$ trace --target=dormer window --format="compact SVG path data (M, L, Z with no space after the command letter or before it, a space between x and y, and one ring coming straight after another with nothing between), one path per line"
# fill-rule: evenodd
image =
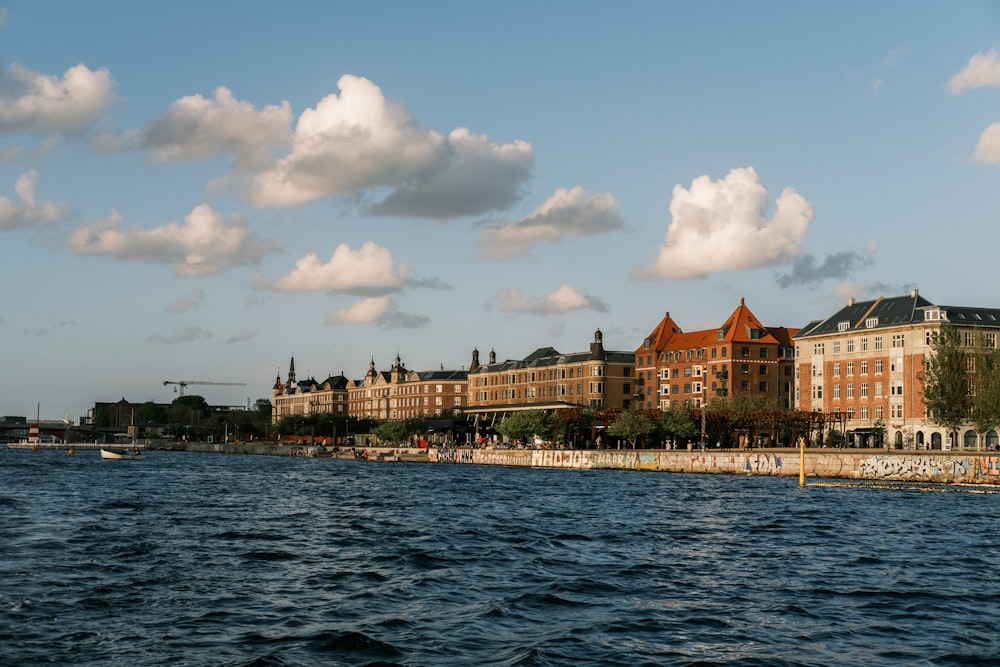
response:
M878 317L873 317L871 318L867 318L865 324L865 328L873 328L878 326Z
M724 338L725 333L723 329L719 329L717 332L717 340L723 340Z
M848 331L850 328L850 322L848 321L843 321L838 323L838 331L841 332Z

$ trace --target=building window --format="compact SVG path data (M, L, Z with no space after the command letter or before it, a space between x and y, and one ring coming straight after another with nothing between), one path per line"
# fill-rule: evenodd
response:
M824 354L825 350L825 343L819 342L814 344L814 350L813 355L820 355Z
M863 352L868 351L868 338L866 337L862 337L861 340L861 351Z
M767 392L768 385L767 381L760 381L759 384L759 391L762 392Z
M849 338L846 342L846 352L849 353L853 353L854 351L854 340Z
M854 384L849 382L846 386L846 395L848 399L850 399L854 398Z
M841 384L833 384L833 397L835 400L839 400L841 396Z
M859 387L860 391L860 398L868 398L868 383L860 383Z
M893 334L892 337L891 344L892 348L903 348L905 344L905 334Z
M863 375L867 375L868 373L868 361L861 361L860 364L860 374Z
M878 318L876 317L866 318L865 327L868 328L874 328L878 326Z
M880 381L876 382L874 386L875 392L875 398L879 398L883 396L883 383Z
M833 366L833 376L835 377L839 377L840 375L840 363L834 363Z
M860 418L864 420L864 419L868 419L868 406L863 404L860 408Z
M846 331L850 329L850 322L848 321L842 321L838 323L838 332L842 332Z
M854 362L847 362L846 367L846 375L849 376L853 376L854 374Z
M765 359L768 358L768 348L764 347L761 347L759 351L759 355L761 359Z
M894 380L891 384L891 396L903 396L903 382L900 380Z
M841 343L839 340L832 343L833 347L833 353L835 354L839 354L841 350Z
M882 374L883 370L883 361L880 359L874 362L875 374Z
M812 385L812 398L819 400L823 398L823 389L822 385L818 384L816 385Z
M874 339L874 350L883 350L883 341L882 336L875 336Z
M766 375L767 373L767 366L762 364L760 365L759 366L759 375Z

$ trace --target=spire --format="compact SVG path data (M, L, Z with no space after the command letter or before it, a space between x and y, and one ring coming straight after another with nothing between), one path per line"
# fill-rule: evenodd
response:
M601 361L606 360L606 354L603 345L603 336L601 330L597 329L594 335L594 341L590 347L590 360L599 360Z
M294 361L294 354L291 358L289 369L287 384L290 386L296 384L296 377Z
M479 359L479 353L478 348L474 348L472 355L472 361L470 367L470 372L474 372L478 368L480 364Z

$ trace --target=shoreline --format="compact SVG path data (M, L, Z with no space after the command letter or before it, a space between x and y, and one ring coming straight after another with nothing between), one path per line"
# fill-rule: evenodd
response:
M206 453L332 458L374 462L400 462L506 466L587 470L624 470L654 472L767 476L799 476L799 448L780 448L745 450L587 450L373 447L336 448L325 446L294 446L271 443L172 443L166 450ZM898 481L949 484L1000 485L1000 452L829 449L806 448L804 455L805 477L815 479L842 479L876 481Z

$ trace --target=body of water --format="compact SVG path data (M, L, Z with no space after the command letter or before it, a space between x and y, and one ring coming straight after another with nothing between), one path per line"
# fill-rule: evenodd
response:
M930 487L813 485L800 489L795 478L559 470L151 452L145 461L102 461L96 451L0 451L0 664L131 665L991 665L1000 663L1000 586L994 576L1000 556L993 530L1000 495Z

